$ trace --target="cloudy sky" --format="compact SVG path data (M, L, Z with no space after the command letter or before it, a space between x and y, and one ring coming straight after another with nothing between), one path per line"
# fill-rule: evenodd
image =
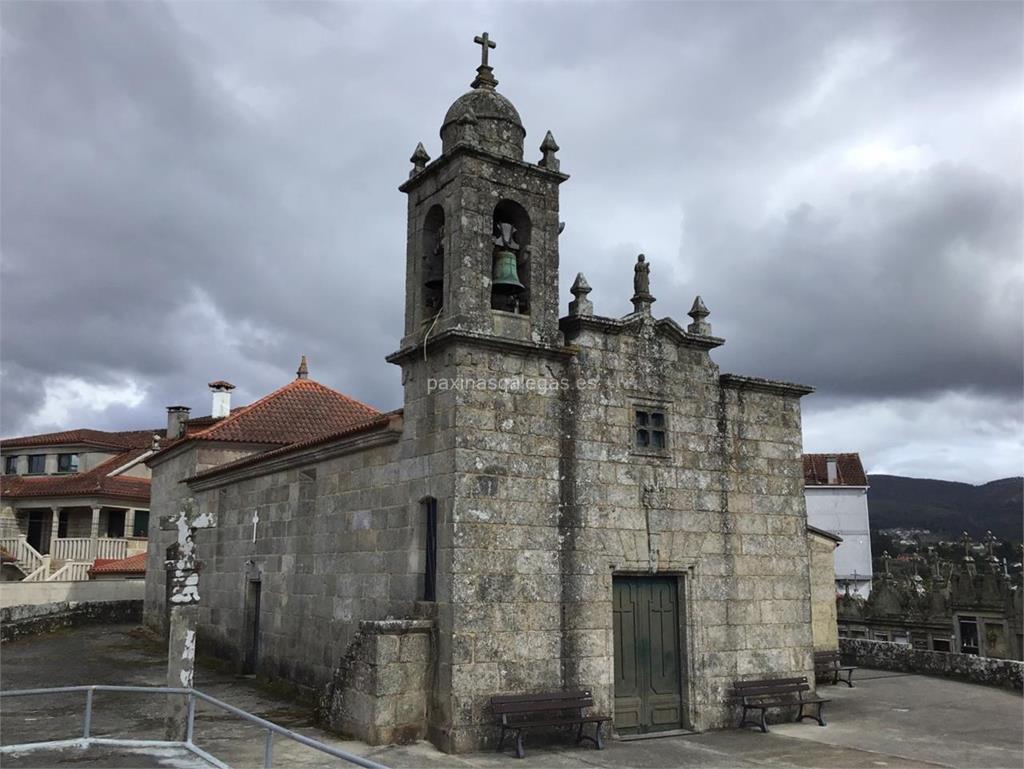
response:
M628 313L633 261L640 250L651 260L655 313L683 320L695 293L701 293L726 344L713 354L724 370L813 384L819 391L804 400L807 451L860 451L870 471L980 482L1020 473L1024 451L1022 403L1022 139L1023 5L1013 2L537 4L14 2L0 3L2 202L2 433L7 436L73 427L144 428L163 424L165 405L182 403L208 414L208 380L223 378L238 384L235 402L248 402L292 379L300 353L309 355L312 377L382 408L400 406L399 370L383 361L401 336L406 207L398 190L417 140L436 158L443 112L471 81L480 54L471 37L486 29L499 44L491 57L502 92L516 103L527 129L528 160L549 128L561 146L564 233L561 242L563 300L577 270L586 272L598 314Z

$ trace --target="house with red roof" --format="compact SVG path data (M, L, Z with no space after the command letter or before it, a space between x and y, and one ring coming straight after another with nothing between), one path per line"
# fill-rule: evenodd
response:
M9 438L0 441L0 459L3 471L0 487L3 502L0 511L0 545L16 557L16 566L31 580L86 579L86 570L96 558L121 558L146 550L150 496L150 469L145 465L163 431L147 430L117 432L79 429L61 432Z
M848 592L867 598L871 591L873 572L867 492L870 486L858 453L837 453L833 454L803 454L804 484L808 524L840 537L843 545L835 549L835 577L838 593Z
M113 574L109 568L97 572L94 565L127 560L135 566L143 562L137 556L146 552L148 544L151 482L151 470L145 461L190 433L207 430L230 414L230 382L212 382L214 411L208 416L190 419L188 410L177 406L168 408L168 426L149 430L111 431L81 429L0 439L0 497L0 546L12 556L14 569L29 581L87 580L96 574Z

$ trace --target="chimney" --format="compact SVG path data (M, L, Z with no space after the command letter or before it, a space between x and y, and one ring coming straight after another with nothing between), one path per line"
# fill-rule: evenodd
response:
M170 406L166 408L168 413L167 430L167 439L176 439L185 435L186 425L190 415L190 408L186 406Z
M833 456L826 457L827 483L830 485L835 485L839 483L837 458Z
M227 381L219 380L209 383L208 385L212 392L212 405L211 416L214 418L222 418L230 415L230 394L231 390L236 389L234 385Z

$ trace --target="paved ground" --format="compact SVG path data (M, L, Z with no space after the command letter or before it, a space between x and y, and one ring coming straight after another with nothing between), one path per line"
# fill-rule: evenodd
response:
M823 729L812 723L775 725L771 734L735 730L629 742L609 741L606 751L562 747L530 748L525 761L490 753L448 757L424 742L409 746L374 748L356 742L340 740L312 726L308 706L273 698L250 681L204 669L197 672L197 688L255 714L342 749L400 769L582 769L630 767L642 769L770 767L826 767L830 769L908 769L912 767L956 767L984 769L1021 768L1024 764L1022 745L1022 701L1019 693L931 678L861 670L856 688L824 687L833 701L825 712L831 724ZM93 683L153 685L163 683L163 652L131 626L81 628L5 644L0 651L0 689ZM30 701L5 701L0 714L3 744L72 737L80 733L83 698L68 695ZM3 767L87 766L96 768L165 767L200 769L205 764L186 754L169 750L134 752L111 748L95 748L85 752L76 750L3 756ZM153 696L97 693L93 734L139 738L161 738L163 703ZM195 743L235 767L262 766L262 739L257 729L225 714L200 708ZM297 744L280 741L275 750L276 767L338 767L341 763Z

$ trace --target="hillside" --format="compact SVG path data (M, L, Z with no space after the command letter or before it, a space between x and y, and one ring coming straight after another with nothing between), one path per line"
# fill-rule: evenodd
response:
M1022 507L1024 503L1024 479L1019 477L1001 479L977 486L964 483L886 475L869 475L868 501L872 529L903 527L925 528L955 536L966 530L973 538L980 538L988 530L1001 537L1016 540L1022 539Z

